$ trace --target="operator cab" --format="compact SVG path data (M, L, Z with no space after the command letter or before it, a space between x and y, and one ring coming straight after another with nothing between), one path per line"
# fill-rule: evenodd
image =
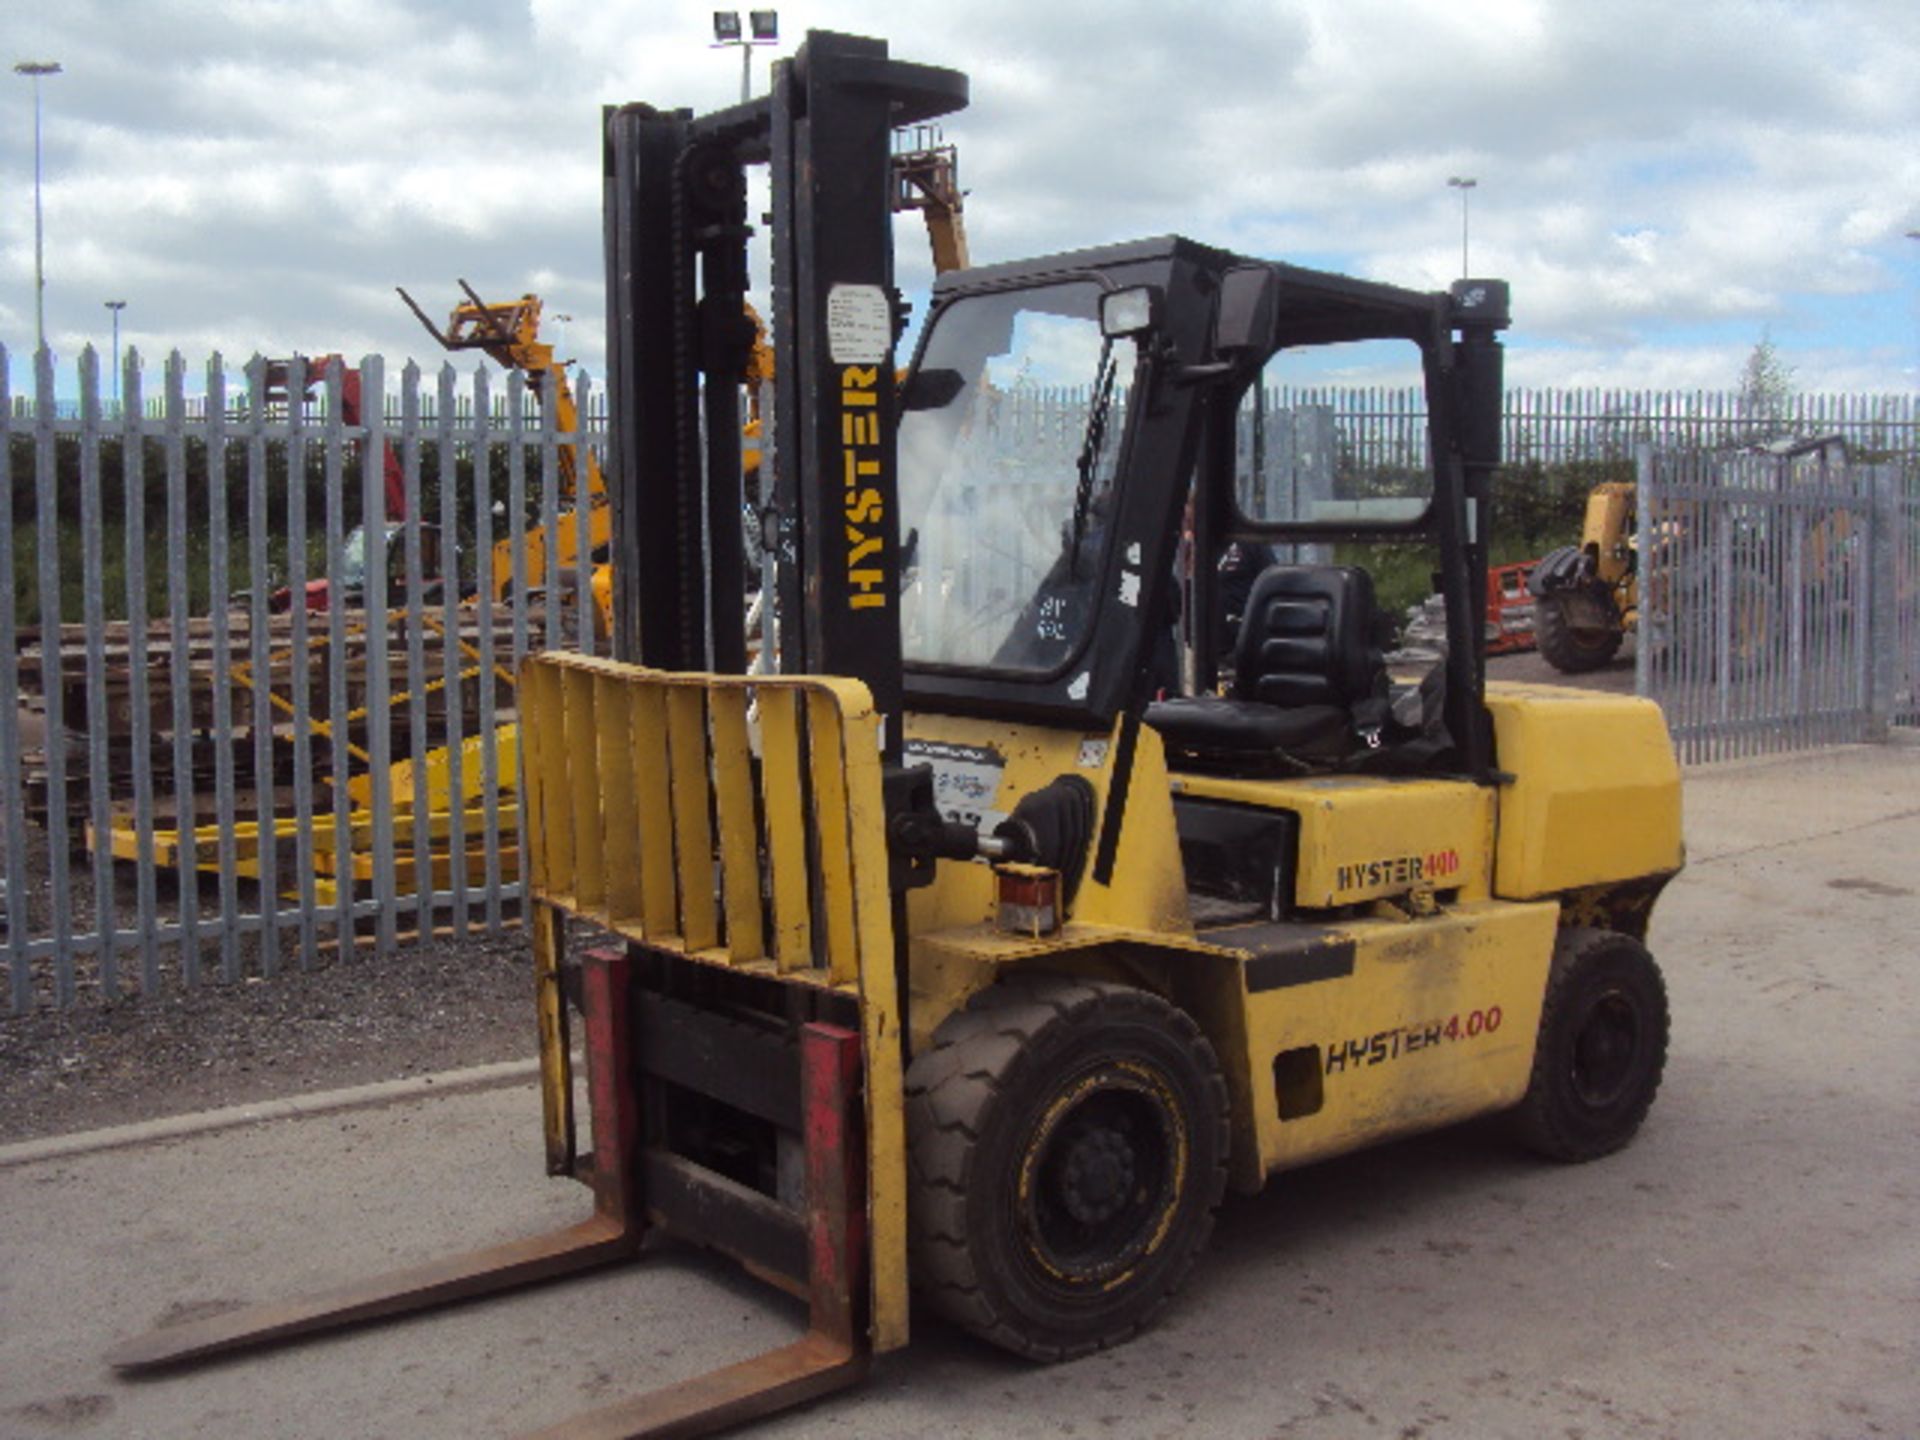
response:
M901 604L907 700L911 711L1010 716L1092 729L1131 714L1161 734L1172 768L1250 775L1353 768L1486 775L1479 608L1485 565L1480 519L1496 436L1472 433L1469 397L1499 380L1494 331L1506 324L1504 284L1478 281L1435 295L1240 257L1171 237L943 276L903 395L899 439L901 530L908 559ZM1435 575L1448 599L1451 659L1388 667L1396 613L1425 594ZM1398 421L1386 445L1344 433L1323 387L1373 384L1378 408Z

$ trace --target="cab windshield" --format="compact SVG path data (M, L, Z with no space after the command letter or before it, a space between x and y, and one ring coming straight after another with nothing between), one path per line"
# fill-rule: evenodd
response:
M1125 385L1136 361L1132 339L1104 341L1097 318L1101 288L1088 280L962 298L939 313L904 397L899 439L901 531L908 549L902 604L903 650L908 663L1046 674L1064 666L1078 650L1091 623L1104 558L1115 467L1124 423Z
M345 538L342 547L341 584L350 589L364 589L367 581L369 530L364 526L355 526ZM401 530L398 524L388 523L382 531L383 549Z

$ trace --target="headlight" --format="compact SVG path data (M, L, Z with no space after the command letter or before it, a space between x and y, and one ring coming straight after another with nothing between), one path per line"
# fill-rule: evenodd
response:
M1102 298L1100 311L1102 334L1109 338L1119 338L1150 331L1154 326L1155 294L1151 286L1139 286L1105 294Z

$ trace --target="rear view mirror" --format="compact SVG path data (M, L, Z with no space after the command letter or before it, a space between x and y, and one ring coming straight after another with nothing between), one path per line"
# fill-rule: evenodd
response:
M958 370L949 368L928 368L912 373L901 392L901 411L934 410L943 409L959 397L965 387L964 378Z
M1216 353L1253 352L1263 355L1272 349L1275 337L1279 287L1278 277L1271 268L1264 266L1243 266L1229 270L1222 278L1215 328L1214 347Z

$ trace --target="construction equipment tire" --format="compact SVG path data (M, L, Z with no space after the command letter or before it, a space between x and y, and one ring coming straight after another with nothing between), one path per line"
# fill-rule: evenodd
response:
M1595 670L1612 660L1623 642L1624 632L1617 626L1604 628L1576 627L1570 622L1565 605L1559 597L1550 593L1536 599L1534 611L1534 634L1536 647L1543 658L1563 673L1574 674Z
M1022 1356L1047 1362L1068 1359L1127 1340L1151 1322L1180 1285L1208 1238L1225 1182L1229 1143L1228 1096L1214 1051L1190 1016L1153 993L1103 981L1034 974L991 986L943 1024L907 1073L912 1276L922 1299L957 1324Z
M1521 1137L1536 1152L1561 1161L1586 1161L1617 1151L1631 1139L1650 1109L1661 1080L1669 1039L1669 1012L1665 986L1657 965L1642 944L1624 934L1597 929L1562 930L1551 964L1529 1088L1515 1115Z

